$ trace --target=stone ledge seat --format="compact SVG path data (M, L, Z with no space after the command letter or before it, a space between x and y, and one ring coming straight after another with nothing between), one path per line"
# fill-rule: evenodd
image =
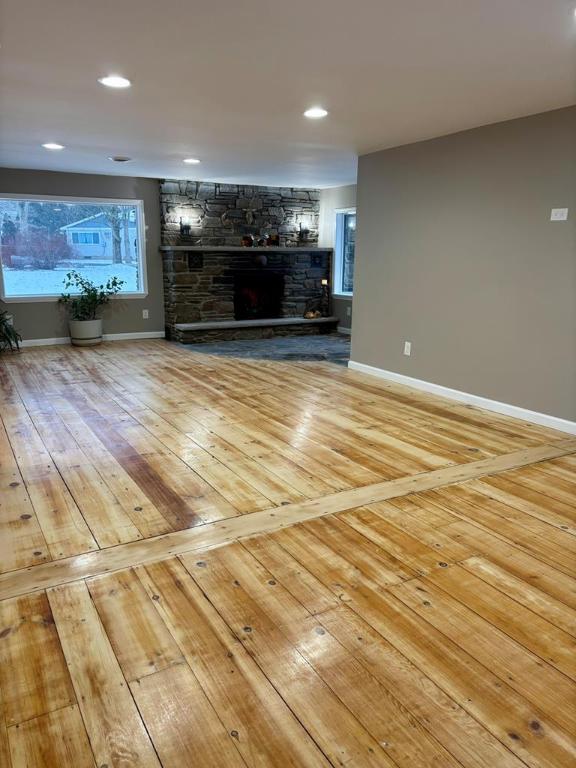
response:
M300 317L272 318L241 320L228 320L187 323L178 323L174 325L174 334L175 340L185 343L198 343L225 340L268 338L275 336L300 335L322 333L328 333L336 330L339 321L337 317L331 316L311 319Z

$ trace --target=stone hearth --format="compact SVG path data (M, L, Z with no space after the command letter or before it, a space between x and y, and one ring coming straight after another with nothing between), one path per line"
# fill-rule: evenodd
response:
M338 318L332 316L313 319L297 318L227 321L176 324L174 331L175 338L184 343L207 343L219 341L232 341L262 339L269 339L275 337L319 335L329 333L337 328Z

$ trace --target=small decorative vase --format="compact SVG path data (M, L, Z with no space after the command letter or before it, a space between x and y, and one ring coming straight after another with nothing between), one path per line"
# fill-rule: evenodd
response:
M72 345L79 346L92 346L102 343L102 319L96 319L94 320L70 320L69 324L71 340Z

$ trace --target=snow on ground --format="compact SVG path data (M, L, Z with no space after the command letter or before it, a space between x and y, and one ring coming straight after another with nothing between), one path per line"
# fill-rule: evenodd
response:
M64 267L58 267L54 270L14 269L3 267L4 289L6 297L15 296L42 295L48 296L59 295L64 291L64 281L67 273L73 270L80 272L83 276L98 285L104 284L109 278L116 276L126 281L121 290L129 292L135 292L139 290L138 281L138 270L136 266L125 264L88 264L81 262Z

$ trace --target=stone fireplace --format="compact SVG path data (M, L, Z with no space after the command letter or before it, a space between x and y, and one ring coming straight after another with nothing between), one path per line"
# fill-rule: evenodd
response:
M317 190L213 184L203 182L165 181L161 186L162 226L162 247L167 337L180 341L197 342L219 339L253 338L296 333L317 333L335 328L337 320L327 316L328 290L322 281L330 281L331 249L317 248L319 197ZM240 247L241 236L249 234L256 239L275 233L281 238L281 247ZM311 320L304 319L304 314L311 311L324 315Z
M320 309L326 289L321 282L330 279L331 250L315 248L245 248L230 246L162 246L167 335L171 338L182 341L203 341L218 338L255 338L277 334L298 333L315 333L335 327L336 319L324 317L321 322L306 321L303 316L307 311ZM272 320L284 320L279 324L273 324ZM241 323L252 323L248 328Z

